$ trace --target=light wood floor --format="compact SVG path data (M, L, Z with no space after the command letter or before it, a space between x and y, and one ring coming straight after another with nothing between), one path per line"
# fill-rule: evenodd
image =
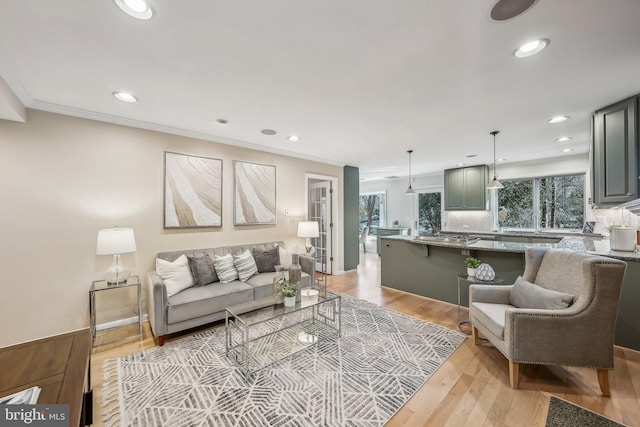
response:
M631 427L640 427L640 352L620 347L615 348L615 371L610 375L611 398L601 397L595 370L583 368L570 368L530 365L522 367L519 391L509 388L508 361L487 342L475 347L469 338L450 357L386 426L544 426L550 396L561 398ZM381 287L378 255L370 252L361 253L361 263L357 271L340 276L330 276L328 282L332 290L360 298L453 329L458 329L457 306ZM104 360L136 352L155 346L146 323L144 340L117 346L96 348L92 357L92 385L94 392L94 425L102 427L102 367ZM179 339L183 334L168 339Z

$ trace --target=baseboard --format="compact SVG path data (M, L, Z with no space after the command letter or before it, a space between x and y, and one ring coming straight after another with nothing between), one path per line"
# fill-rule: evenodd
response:
M127 318L118 320L104 323L96 325L96 330L98 331L111 328L125 326L132 324L136 324L138 321L138 316L135 316ZM148 315L143 313L142 318L143 322L148 320Z

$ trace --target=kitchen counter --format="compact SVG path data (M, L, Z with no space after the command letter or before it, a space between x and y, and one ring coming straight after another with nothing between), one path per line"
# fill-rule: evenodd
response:
M548 233L499 233L500 238L522 241L507 241L491 240L499 234L462 233L443 234L436 240L417 240L412 236L385 236L381 238L381 285L453 304L457 303L457 275L466 271L464 261L466 257L473 256L492 266L498 277L504 280L504 284L511 284L525 270L524 253L527 247L556 248L599 255L628 261L622 288L617 316L615 344L640 351L640 261L640 255L636 252L611 251L608 237L575 233L562 236ZM461 287L460 299L462 306L468 306L468 286Z
M527 247L555 248L571 250L577 252L582 252L610 257L627 261L640 261L640 253L636 251L631 252L611 250L608 237L600 237L576 235L574 236L557 237L562 239L556 243L546 243L538 242L534 243L520 242L508 242L493 240L472 240L468 243L464 242L439 241L419 240L412 236L386 236L382 239L395 239L407 241L414 244L433 246L448 247L482 251L524 253ZM526 233L520 234L510 233L506 236L549 238L556 237L551 234L530 234ZM470 236L478 236L478 233L471 233Z

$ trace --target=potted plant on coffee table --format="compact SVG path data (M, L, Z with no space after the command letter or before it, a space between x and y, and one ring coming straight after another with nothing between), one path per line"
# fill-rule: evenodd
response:
M290 282L286 282L280 289L280 293L284 298L284 303L285 307L294 307L295 305L296 296L298 288L298 283Z
M467 257L465 260L465 264L467 268L467 275L470 277L475 277L475 276L477 272L477 268L481 265L481 261L473 257Z

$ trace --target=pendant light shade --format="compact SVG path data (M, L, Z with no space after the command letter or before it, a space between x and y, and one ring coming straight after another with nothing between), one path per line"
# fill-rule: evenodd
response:
M494 158L493 167L494 175L492 180L491 180L487 186L487 189L503 189L504 187L500 182L497 177L496 164L496 135L500 132L498 131L493 131L489 133L493 136L494 155L493 160Z
M416 193L414 189L413 191L412 184L411 165L411 155L413 151L414 150L408 150L407 152L409 155L409 186L407 190L406 190L404 194L407 195L415 195Z

